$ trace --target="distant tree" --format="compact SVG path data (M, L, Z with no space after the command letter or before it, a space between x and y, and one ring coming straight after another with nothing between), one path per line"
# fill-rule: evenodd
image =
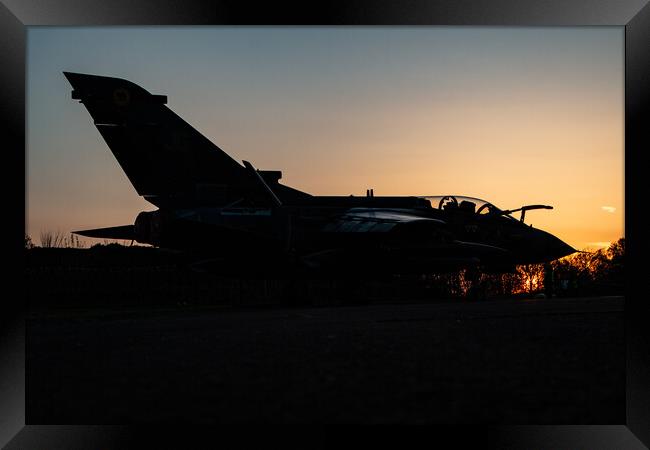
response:
M103 239L102 242L97 242L93 244L92 244L90 248L115 247L124 247L128 246L123 243L126 241L122 240L108 239Z
M558 295L599 295L603 293L620 293L623 286L624 275L625 237L611 243L608 248L595 251L582 251L554 261L550 263L551 271L548 281L553 282L553 291ZM485 289L486 296L510 296L523 293L532 294L542 291L545 287L545 271L544 264L518 265L514 273L481 274L479 280ZM431 280L437 286L441 296L466 296L470 289L471 283L466 269L449 274L432 276Z
M582 285L601 279L603 274L607 269L608 259L605 251L601 249L593 252L583 252L572 255L570 262L577 270L578 281Z
M523 284L520 272L516 271L513 273L508 273L496 274L491 277L492 281L492 290L495 295L504 296L510 296L519 291L523 291L522 284Z
M25 234L25 249L30 249L34 247L34 245L32 241L30 236L26 233Z
M622 264L625 254L625 238L621 238L614 243L613 241L607 250L607 254L610 259L617 262Z
M617 292L622 286L623 282L625 243L626 239L622 238L612 244L608 248L595 251L583 251L568 256L552 263L555 273L557 287L566 293L577 294L595 294L603 292Z
M608 283L621 285L623 284L625 252L625 238L621 238L617 241L612 243L609 247L606 252L608 259L608 263L606 269L602 275L603 280Z
M517 267L517 273L519 276L519 285L517 290L520 292L526 292L531 294L543 288L544 266L543 264L525 264Z

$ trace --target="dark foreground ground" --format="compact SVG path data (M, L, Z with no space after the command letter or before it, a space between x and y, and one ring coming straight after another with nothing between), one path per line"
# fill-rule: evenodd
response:
M601 298L520 300L474 302L408 303L339 307L240 309L149 309L99 310L33 313L27 324L26 398L27 424L51 423L216 422L266 421L275 422L359 422L550 424L625 424L625 364L622 296Z

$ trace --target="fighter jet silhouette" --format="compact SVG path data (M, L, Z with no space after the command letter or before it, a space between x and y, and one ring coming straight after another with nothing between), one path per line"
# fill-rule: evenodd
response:
M241 165L168 108L166 96L152 94L132 82L119 78L63 72L73 88L72 96L86 107L101 135L138 193L159 209L138 214L133 224L74 232L87 237L132 240L161 247L211 255L243 270L257 264L279 267L289 264L313 270L366 271L385 273L427 273L471 267L491 272L512 271L517 264L547 262L577 251L553 235L524 223L525 211L553 208L545 205L529 205L503 211L485 200L461 196L403 197L374 196L372 188L364 196L315 196L281 184L282 172L272 170L257 170L246 160ZM518 219L510 215L518 211L522 214Z

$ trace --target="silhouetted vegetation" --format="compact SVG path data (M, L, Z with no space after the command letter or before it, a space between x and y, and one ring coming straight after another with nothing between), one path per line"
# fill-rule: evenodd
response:
M74 248L78 249L87 247L87 243L76 235L71 233L67 234L58 230L56 231L47 230L40 233L40 246L34 244L30 236L25 232L25 249L38 248L36 247L47 248ZM90 246L92 248L111 246L125 246L124 241L104 239L101 243L96 243Z
M123 247L124 245L118 242L112 242L104 239L103 243L98 243L94 244L89 248L100 248L105 247L112 248L119 247Z
M456 272L423 276L396 276L382 279L350 280L304 277L280 277L262 274L245 276L226 275L217 268L205 271L197 270L191 256L158 248L122 245L116 242L105 242L87 248L63 235L53 234L43 247L33 246L28 235L24 236L27 253L27 280L32 304L65 305L198 305L225 305L302 303L311 305L358 303L407 300L526 298L543 294L557 296L610 295L623 293L625 240L620 239L608 248L592 252L581 252L545 265L541 264L520 266L512 273L498 274L472 274L465 270Z
M480 280L483 287L483 297L494 297L532 296L541 294L559 296L606 295L623 294L624 284L624 270L625 238L621 238L606 249L602 249L595 251L583 251L552 262L548 265L542 264L519 265L514 273L496 274L482 274ZM442 275L453 279L459 275ZM464 278L465 272L461 271L460 278ZM454 297L454 292L450 289L449 294ZM460 294L468 293L465 288Z
M40 239L41 247L46 248L85 248L85 243L79 239L78 235L69 234L59 231L48 231L50 230L40 232ZM29 236L25 235L28 239Z
M622 238L612 244L608 248L592 252L583 252L568 256L553 263L553 289L559 295L580 295L607 294L623 293L624 278L625 239Z

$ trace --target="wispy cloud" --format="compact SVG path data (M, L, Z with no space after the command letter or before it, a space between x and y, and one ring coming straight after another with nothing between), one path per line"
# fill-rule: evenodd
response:
M610 213L614 213L616 210L616 208L611 206L601 206L601 209L606 212Z
M587 243L589 247L602 248L606 248L610 246L611 242L607 241L598 241L596 242L589 242Z

